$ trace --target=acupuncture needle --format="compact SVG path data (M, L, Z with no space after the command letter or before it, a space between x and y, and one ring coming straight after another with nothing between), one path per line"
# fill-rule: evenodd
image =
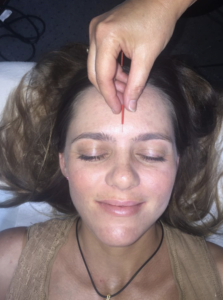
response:
M124 109L125 111L124 102L121 107L121 119L122 131L123 133L124 119ZM123 67L124 54L122 50L121 53L121 67Z

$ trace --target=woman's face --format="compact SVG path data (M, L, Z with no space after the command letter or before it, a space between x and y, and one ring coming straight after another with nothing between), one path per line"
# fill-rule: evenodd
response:
M121 115L114 115L110 109L96 89L91 87L82 94L73 119L68 130L64 153L60 155L60 163L63 174L68 177L71 197L74 204L82 219L83 223L97 239L107 245L114 246L125 246L133 244L149 229L153 226L156 221L164 212L168 204L174 183L178 164L178 157L176 149L173 130L168 110L159 93L156 89L147 86L139 100L137 112L133 113L126 111L123 130L121 124Z

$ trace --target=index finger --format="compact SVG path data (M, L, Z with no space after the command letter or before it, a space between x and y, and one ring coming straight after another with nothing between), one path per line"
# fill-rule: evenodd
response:
M101 93L105 99L108 105L110 106L114 113L119 113L121 110L121 104L119 99L117 93L114 82L117 73L118 67L117 57L120 51L120 47L104 47L104 45L100 45L97 49L96 54L95 63L96 81Z
M95 63L96 51L96 47L94 43L91 43L90 47L88 51L87 67L88 73L88 77L92 84L99 90L99 88L97 84L95 68Z

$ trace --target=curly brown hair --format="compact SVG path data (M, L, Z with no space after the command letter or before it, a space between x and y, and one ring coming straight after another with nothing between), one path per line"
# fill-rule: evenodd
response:
M13 197L0 205L0 207L9 207L18 205L28 201L37 202L47 202L59 211L69 215L77 214L70 197L68 184L60 170L58 156L58 152L63 152L65 145L67 131L71 120L75 115L75 103L81 99L78 95L92 85L87 76L87 47L80 44L73 44L64 47L59 51L52 52L44 56L28 74L24 76L16 90L11 94L6 105L0 125L0 158L1 162L0 171L0 178L3 183L1 189L13 192ZM208 82L182 63L175 59L158 58L151 71L147 83L155 87L164 95L164 99L171 108L171 117L174 130L177 149L180 159L176 180L168 207L161 218L162 221L187 233L206 236L211 233L216 232L222 221L223 216L218 193L218 182L222 175L219 165L219 153L216 143L221 127L223 112L222 98L211 86Z

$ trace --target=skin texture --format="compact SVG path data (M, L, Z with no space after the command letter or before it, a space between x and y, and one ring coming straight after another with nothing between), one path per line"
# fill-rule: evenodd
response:
M178 19L189 6L196 1L188 0L128 0L113 9L95 18L91 21L89 30L90 42L90 46L88 62L88 75L90 80L101 93L114 113L120 113L122 102L129 111L136 111L137 101L142 92L154 61L167 44L174 30L175 25ZM125 56L132 60L130 73L128 78L123 72L117 62L117 58L121 50L124 52Z
M120 117L112 113L97 90L92 87L83 93L76 109L75 116L69 127L64 152L60 154L60 165L64 176L68 177L71 196L73 202L81 217L79 232L80 241L91 271L94 275L97 285L102 292L110 291L114 292L120 289L138 268L156 249L161 239L161 227L156 222L167 207L175 179L179 159L176 150L172 125L169 117L169 113L158 92L152 88L146 88L141 97L139 108L135 114L126 111L124 131L121 130ZM169 295L176 295L170 265L166 264L168 283ZM140 206L133 214L119 208L128 200ZM147 277L141 273L139 278L143 286L138 294L147 289L146 285ZM105 209L107 201L115 201L110 206L115 212ZM52 283L52 295L55 295L54 288ZM164 300L164 290L161 294ZM149 266L154 268L153 263Z
M97 287L105 295L109 290L112 294L122 288L132 275L139 267L155 250L160 242L161 234L160 226L155 223L168 204L169 198L173 185L179 159L175 147L172 127L167 108L156 89L146 88L140 99L137 112L133 114L126 112L124 130L121 132L120 116L113 114L103 100L101 96L93 87L82 94L75 118L70 124L64 153L59 155L61 168L65 176L68 176L71 194L74 202L82 217L79 228L79 234L80 242ZM75 236L75 224L71 229L67 242L60 249L55 259L52 269L49 287L49 300L85 299L89 297L94 300L102 299L92 292L92 286L77 247ZM162 247L152 261L142 270L128 287L117 299L130 300L143 298L157 300L179 299L172 272L166 245L164 240ZM19 258L25 243L26 229L22 228L14 228L0 233L0 300L4 300ZM96 205L97 201L108 197L123 200L144 201L143 205L138 212L130 216L119 216L108 213ZM116 141L111 140L101 141L89 139L73 140L85 132L103 132L113 137ZM221 247L207 243L215 260L223 281L223 252ZM169 140L158 139L138 142L135 138L142 134L154 131L162 136L169 137ZM86 161L79 159L83 153L89 156L109 154L101 160ZM145 161L140 155L145 155L154 159ZM155 161L154 157L165 157L164 161ZM148 297L148 285L150 293Z
M113 115L95 88L91 88L81 96L81 109L77 109L77 116L72 122L69 128L65 150L60 156L61 167L64 175L69 178L70 191L74 204L82 218L82 227L86 235L92 234L101 243L113 247L125 247L133 244L147 232L154 237L155 228L154 224L167 207L177 172L178 158L176 150L172 125L166 108L158 93L153 88L146 88L140 99L140 107L136 114L126 112L125 119L124 132L121 131L120 116ZM138 213L126 217L124 212L119 214L111 214L104 210L104 201L116 201L120 204L127 201L132 201L136 204L141 204ZM108 135L104 140L96 140L90 137L77 139L77 137L86 133ZM141 136L147 134L156 136L144 141L136 140ZM81 154L94 159L89 161L80 159ZM96 161L95 156L101 158ZM114 209L118 208L115 203Z

